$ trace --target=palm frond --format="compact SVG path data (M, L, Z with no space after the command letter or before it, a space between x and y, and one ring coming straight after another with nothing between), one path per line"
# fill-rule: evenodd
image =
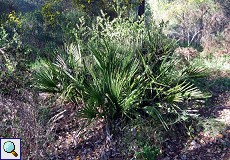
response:
M92 119L96 118L98 113L99 113L96 108L92 105L86 105L85 107L84 105L84 109L83 107L79 112L79 116L84 117L82 118Z
M145 108L144 106L144 111L148 114L154 118L158 118L162 124L165 130L168 130L169 128L166 122L161 114L161 113L156 109L160 107L158 106L157 108L153 106L146 106ZM161 104L156 104L159 105L160 105Z
M58 85L59 85L56 79L56 75L57 71L55 67L52 63L44 62L43 63L40 68L39 66L37 73L36 71L35 75L36 81L35 87L41 90L41 91L48 92L57 93L55 92L60 92L60 89Z

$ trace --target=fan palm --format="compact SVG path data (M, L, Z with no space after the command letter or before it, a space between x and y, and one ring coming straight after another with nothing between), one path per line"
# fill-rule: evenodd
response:
M167 129L163 116L170 112L180 114L184 108L179 105L187 99L200 98L204 95L192 84L191 79L203 76L203 69L198 67L190 66L185 66L181 70L175 67L180 63L173 56L174 42L164 36L161 29L150 30L145 28L142 28L136 32L143 34L139 37L127 39L124 38L130 35L123 35L123 38L118 37L114 34L110 37L112 29L110 28L108 32L103 32L103 38L97 37L97 35L84 46L84 50L88 54L81 53L80 46L74 46L67 48L68 55L66 59L61 56L57 56L57 62L53 64L49 62L45 63L41 69L36 73L37 85L41 90L49 92L58 92L65 98L72 100L81 100L84 104L79 113L83 117L91 119L100 117L105 119L107 123L113 124L114 121L122 117L134 117L143 114L143 111L151 116L155 115ZM134 43L130 41L134 40L144 45L137 45L133 50ZM128 34L135 31L134 29L129 32L123 32ZM117 25L111 27L115 27L115 33ZM125 48L124 44L129 45ZM125 39L125 43L122 42Z

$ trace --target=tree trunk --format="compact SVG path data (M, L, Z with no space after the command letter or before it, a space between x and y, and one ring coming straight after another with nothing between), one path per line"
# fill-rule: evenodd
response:
M141 0L140 4L138 8L138 16L140 17L144 14L145 10L145 0Z

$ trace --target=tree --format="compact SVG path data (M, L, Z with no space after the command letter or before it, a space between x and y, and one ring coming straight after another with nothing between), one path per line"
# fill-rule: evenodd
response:
M138 8L138 16L140 16L140 17L144 14L145 10L145 0L141 0L140 4Z
M182 46L189 46L200 47L201 43L201 39L206 35L210 25L209 24L212 19L212 17L217 11L217 5L214 0L174 0L170 1L164 0L156 0L151 2L153 3L151 4L153 15L153 20L159 23L163 20L164 22L168 22L168 27L167 34L174 38L178 39Z

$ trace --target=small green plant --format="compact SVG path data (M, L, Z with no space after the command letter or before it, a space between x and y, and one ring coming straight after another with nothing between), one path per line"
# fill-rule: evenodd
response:
M152 147L151 146L146 144L147 145L142 146L140 149L140 151L136 151L135 154L135 159L150 160L155 160L156 157L160 152L158 148L156 146Z
M209 119L205 119L199 122L199 126L202 126L204 131L204 134L210 135L210 136L214 137L221 133L226 129L226 125L225 123L218 120L219 119L211 118L207 118Z
M38 111L38 121L43 125L47 124L47 123L51 117L50 115L50 111L49 108L44 107L40 107Z
M212 71L221 72L219 71L224 72L229 72L230 70L230 63L229 65L230 56L228 55L224 55L220 56L217 58L211 55L207 55L209 56L202 57L198 57L194 59L191 63L194 63L192 64L201 66L205 67L208 70L210 74L214 72Z

